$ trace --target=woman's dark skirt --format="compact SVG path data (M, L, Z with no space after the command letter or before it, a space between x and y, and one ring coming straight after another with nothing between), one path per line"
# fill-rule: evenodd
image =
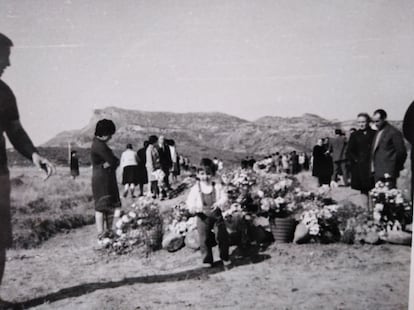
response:
M99 212L108 213L112 213L116 208L120 208L121 204L115 170L111 168L105 169L101 167L94 166L93 170L92 181L92 188L93 196L95 204L95 210Z
M133 166L128 166L124 167L123 172L122 183L123 185L128 184L134 184L134 185L138 184L137 170L137 166L135 165Z

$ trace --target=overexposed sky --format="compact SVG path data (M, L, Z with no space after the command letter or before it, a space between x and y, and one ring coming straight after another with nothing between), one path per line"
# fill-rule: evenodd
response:
M353 119L358 112L371 112L380 107L386 109L391 119L401 119L410 102L414 100L414 1L344 0L287 0L283 1L245 0L121 0L0 0L0 31L10 37L15 43L12 53L12 65L2 77L13 89L17 98L23 124L36 144L43 143L61 131L83 127L91 117L93 109L111 106L138 110L183 112L218 111L253 120L265 115L286 116L298 116L304 113L314 113L329 119Z

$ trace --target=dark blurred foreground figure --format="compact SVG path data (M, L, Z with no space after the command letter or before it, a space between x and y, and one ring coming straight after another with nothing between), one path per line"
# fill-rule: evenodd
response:
M411 199L413 203L414 178L414 153L412 147L413 149L414 143L414 100L410 105L405 114L403 122L403 131L404 137L408 140L411 145L411 152L410 150L411 156Z
M371 174L370 167L370 159L373 140L375 135L375 131L370 126L371 119L367 113L361 113L357 115L358 130L351 134L348 145L347 152L347 158L349 158L351 167L351 188L361 191L361 193L366 194L373 188L374 184Z
M371 171L374 176L374 181L377 182L386 178L387 178L392 188L396 186L396 181L399 176L400 172L404 167L404 165L407 155L402 133L396 128L387 122L387 113L381 109L374 111L373 120L378 130L374 138L373 146L371 152Z
M10 248L12 244L11 212L10 207L10 183L9 172L7 163L5 139L3 133L6 133L11 143L18 152L33 162L37 168L45 170L49 177L54 171L54 166L46 159L39 155L31 140L23 128L20 122L16 99L12 91L6 83L0 80L0 285L2 280L4 272L6 255L6 249ZM10 63L9 57L13 43L9 38L0 33L0 78ZM11 304L0 299L0 309L10 307Z
M70 166L70 172L73 179L75 179L78 175L79 177L79 160L76 151L71 151Z

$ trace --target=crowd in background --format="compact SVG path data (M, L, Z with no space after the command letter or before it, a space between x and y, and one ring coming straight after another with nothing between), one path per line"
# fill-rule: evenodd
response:
M300 172L309 170L310 163L309 156L304 152L299 154L295 151L281 153L277 152L270 155L265 156L263 160L257 162L252 158L247 157L246 159L241 162L241 167L244 168L250 167L251 168L264 169L268 172L273 173L279 173L296 174Z
M162 200L168 197L169 192L172 190L171 183L176 181L181 172L181 169L188 170L190 165L190 161L188 157L181 156L177 151L174 139L167 139L163 136L158 137L154 135L150 135L148 140L144 141L143 146L136 152L132 149L132 144L128 144L125 151L121 154L121 160L120 164L122 173L122 183L124 186L123 196L127 197L129 193L135 199L135 187L139 185L139 196L145 195L144 189L144 185L148 184L147 194L155 198L159 198Z

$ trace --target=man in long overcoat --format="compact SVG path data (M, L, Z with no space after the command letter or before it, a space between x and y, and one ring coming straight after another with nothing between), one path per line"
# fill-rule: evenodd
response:
M396 128L387 122L387 113L381 109L374 111L373 120L378 130L375 135L371 152L371 171L373 174L375 183L376 181L387 179L391 187L395 187L397 178L399 177L400 172L403 168L407 155L402 133Z

